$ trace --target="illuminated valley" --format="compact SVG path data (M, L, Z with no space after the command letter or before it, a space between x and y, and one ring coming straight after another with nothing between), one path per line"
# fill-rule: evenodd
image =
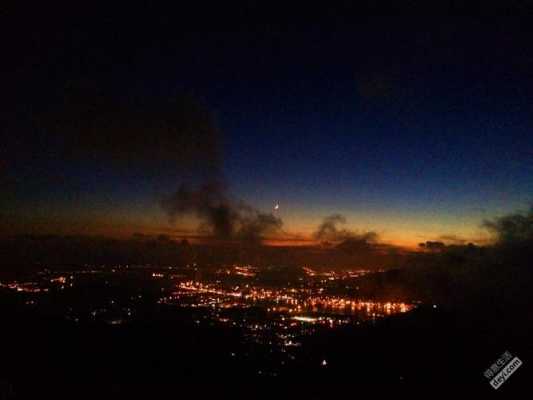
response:
M265 267L260 268L249 265L211 266L188 265L184 267L159 267L137 265L91 266L60 272L44 269L24 281L0 282L0 289L18 296L26 307L47 314L59 315L75 324L105 324L111 326L122 326L134 323L149 311L154 314L176 310L176 318L184 318L178 311L184 311L191 324L235 329L242 333L243 340L277 354L283 364L295 359L303 338L328 330L351 325L355 326L392 315L407 312L416 307L417 302L387 301L382 302L359 297L358 281L361 277L382 272L357 269L337 272L310 268ZM277 375L276 370L269 370L270 374Z

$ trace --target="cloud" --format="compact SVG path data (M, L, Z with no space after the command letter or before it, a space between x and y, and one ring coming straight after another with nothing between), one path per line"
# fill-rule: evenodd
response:
M57 101L44 111L39 112L36 118L37 125L46 131L48 144L65 160L91 160L107 167L125 167L129 169L142 169L156 172L161 168L172 168L186 172L195 171L201 174L209 174L219 170L221 162L220 133L207 109L198 100L184 93L171 98L148 99L131 96L120 98L91 82L75 82L62 90Z
M517 213L511 214L490 220L485 220L482 225L494 234L497 242L501 244L523 244L533 242L533 204L528 211L524 213Z
M443 242L448 245L452 244L453 245L463 245L468 242L467 241L467 240L458 236L454 234L447 234L439 236L438 240Z
M349 236L352 233L343 229L340 230L338 227L339 224L346 224L346 218L339 214L332 214L332 215L325 217L322 222L314 233L313 236L315 239L329 241L335 241L342 240Z
M376 75L372 76L364 77L358 79L357 84L358 92L360 96L366 99L371 99L386 98L390 97L393 91L393 87L391 79L387 78L386 76L380 75Z
M446 249L446 245L444 242L440 241L427 241L425 242L419 243L419 247L423 249L426 249L430 251L442 251Z
M313 234L313 239L329 242L333 242L348 241L353 244L356 243L372 243L377 241L378 237L377 233L371 231L362 233L358 233L344 228L339 228L339 225L346 224L346 218L340 214L331 214L333 215L326 216Z
M162 206L173 222L186 215L195 215L201 222L200 228L216 238L227 240L236 239L251 243L260 243L264 235L278 233L281 229L283 220L271 214L263 213L243 202L235 202L229 199L224 186L215 182L208 182L196 188L183 184L172 194L162 200Z
M142 98L128 97L121 99L90 82L76 82L61 92L61 100L37 117L38 121L53 138L54 146L65 160L89 160L100 166L108 168L124 168L134 172L139 172L177 178L175 186L168 187L160 202L173 223L185 215L195 215L200 221L200 229L219 239L238 239L251 243L259 243L264 235L277 232L281 229L282 221L273 215L264 213L241 201L234 201L228 193L222 171L222 136L210 112L194 97L183 94L170 98L146 100Z

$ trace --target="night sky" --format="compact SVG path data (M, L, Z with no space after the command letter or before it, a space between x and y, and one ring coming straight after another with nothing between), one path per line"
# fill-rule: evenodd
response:
M480 20L454 19L361 18L309 23L232 23L225 26L177 22L172 15L155 18L139 14L121 21L96 15L58 16L52 21L33 16L9 25L12 39L5 50L2 78L5 143L0 172L3 187L1 217L2 233L47 233L128 236L135 232L178 235L197 234L192 217L170 222L159 201L192 174L183 164L168 162L187 156L187 144L183 152L160 150L169 143L154 138L149 146L131 145L126 132L119 133L121 142L110 140L108 150L98 146L94 158L84 131L56 134L57 125L46 123L51 115L65 115L64 88L82 86L98 91L108 103L141 104L124 113L126 119L140 109L155 120L169 100L186 94L205 109L220 135L220 172L232 198L243 200L268 214L278 202L280 207L276 215L283 219L283 231L278 238L308 239L325 216L338 213L346 216L346 228L359 232L376 231L384 242L410 246L426 240L462 240L482 242L487 237L480 223L485 219L526 208L533 197L533 51L530 21L519 19ZM196 166L204 161L201 146L189 154Z

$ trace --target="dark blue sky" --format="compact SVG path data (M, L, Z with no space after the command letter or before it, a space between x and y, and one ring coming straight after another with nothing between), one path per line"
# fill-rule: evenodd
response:
M222 134L223 171L233 195L268 211L279 201L286 232L308 235L325 215L337 212L347 215L350 228L378 231L386 241L410 243L452 234L469 239L481 238L480 220L527 206L533 197L533 144L532 125L533 54L529 21L521 19L478 20L458 19L437 20L377 19L344 20L335 24L243 24L224 29L211 29L208 33L190 28L176 29L172 17L118 23L112 20L74 19L53 28L42 22L33 24L11 44L7 68L14 67L6 83L9 121L5 175L10 194L3 200L7 216L23 215L30 229L38 219L43 227L51 217L55 222L49 226L77 226L88 220L95 222L86 231L128 232L134 230L162 231L171 228L157 204L158 196L176 186L183 171L159 168L112 168L80 158L73 162L53 154L53 132L24 120L45 113L61 96L61 89L71 82L88 81L102 89L114 100L140 98L156 107L161 100L189 92L210 111Z

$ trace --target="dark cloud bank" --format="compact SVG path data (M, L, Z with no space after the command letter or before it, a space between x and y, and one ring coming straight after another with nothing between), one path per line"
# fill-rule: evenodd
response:
M279 232L282 226L282 220L270 213L264 213L230 194L222 171L222 136L211 114L204 105L192 96L184 95L157 100L131 97L120 99L89 82L77 82L70 85L59 95L55 105L38 113L35 119L36 127L44 127L47 142L53 144L55 156L74 163L83 160L96 163L101 167L150 175L167 176L176 180L175 186L169 185L161 196L160 205L174 224L187 215L194 215L199 221L199 230L217 239L242 241L259 244L264 236Z
M339 242L341 241L354 243L358 243L362 246L369 246L376 243L378 239L378 235L374 231L359 233L343 228L338 227L346 223L346 218L340 214L333 214L324 218L322 223L318 226L317 230L313 233L313 237L317 240L325 242Z

